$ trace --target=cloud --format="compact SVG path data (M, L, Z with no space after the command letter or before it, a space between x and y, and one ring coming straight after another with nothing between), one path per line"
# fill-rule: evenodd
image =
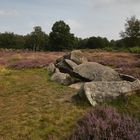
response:
M126 6L131 5L135 5L139 3L140 3L140 1L138 0L97 0L99 1L94 1L93 5L95 6L93 7L100 7L111 6L124 5Z
M53 24L59 20L63 20L71 27L71 32L80 37L98 36L105 36L111 39L114 38L114 39L119 38L119 32L124 29L124 24L127 17L134 15L138 18L140 18L140 0L69 0L71 1L63 0L10 0L1 0L0 9L0 31L7 31L11 30L17 33L24 34L28 33L32 31L33 26L39 25L39 26L43 27L43 31L50 32Z
M0 17L15 17L20 15L18 11L14 10L0 10Z
M73 19L66 19L65 22L69 25L72 30L73 28L73 30L82 28L82 25L77 21Z

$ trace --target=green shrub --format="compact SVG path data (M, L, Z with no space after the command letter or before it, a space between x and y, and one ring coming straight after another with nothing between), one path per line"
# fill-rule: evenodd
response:
M134 47L133 47L129 49L129 52L134 53L140 53L140 47L138 46Z

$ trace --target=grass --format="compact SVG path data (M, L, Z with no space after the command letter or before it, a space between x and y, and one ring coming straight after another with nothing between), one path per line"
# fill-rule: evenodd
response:
M45 139L52 140L62 140L66 138L71 132L75 125L77 120L82 117L84 113L91 109L90 105L85 104L77 103L71 100L71 96L75 95L76 91L67 87L51 82L48 75L46 69L41 69L19 70L12 70L6 69L1 67L0 76L0 136L0 140L47 140ZM140 102L140 95L134 95L124 100L121 98L112 102L107 103L117 108L122 112L130 113L136 117L140 119L140 108L139 110Z
M21 52L18 54L15 52L0 52L0 64L3 66L0 66L0 140L63 140L70 134L76 123L91 107L87 104L79 101L77 102L73 101L71 97L76 94L76 90L58 84L50 81L46 68L32 68L31 66L29 70L25 67L24 71L23 69L17 70L6 68L9 64L14 64L20 61L35 60L39 61L38 66L40 66L40 62L46 64L53 62L57 58L63 55L63 53L49 52L45 53L41 52L33 53L35 52ZM136 78L140 78L139 55L135 54L126 53L106 52L96 52L92 51L90 52L86 51L84 54L88 57L89 61L93 61L101 63L105 65L109 65L121 72L135 76ZM120 112L124 113L128 113L136 117L140 120L140 94L131 96L125 99L120 98L111 102L106 103L117 108Z
M69 133L73 127L75 123L90 107L84 104L83 105L79 105L72 101L71 102L71 98L75 93L76 91L64 86L59 85L50 81L46 69L19 70L21 71L11 70L5 69L0 72L0 131L0 140L44 140L49 139L56 140L60 139L61 140L65 138ZM8 71L8 76L7 74Z
M131 115L131 116L139 119L140 121L140 93L139 93L135 94L135 95L123 98L121 97L116 100L109 102L108 105L110 105L118 109L121 113L125 113Z

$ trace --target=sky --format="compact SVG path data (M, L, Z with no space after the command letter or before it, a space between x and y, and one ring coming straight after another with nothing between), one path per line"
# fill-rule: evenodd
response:
M140 0L0 0L0 32L4 32L6 31L13 32L17 34L22 34L24 35L30 33L33 29L34 26L41 26L43 31L45 31L48 35L51 31L52 26L56 21L63 20L69 25L71 29L71 33L75 33L75 36L85 38L93 36L97 36L106 37L110 40L113 39L119 39L120 37L119 35L120 31L124 30L124 24L127 18L129 18L134 15L140 20Z

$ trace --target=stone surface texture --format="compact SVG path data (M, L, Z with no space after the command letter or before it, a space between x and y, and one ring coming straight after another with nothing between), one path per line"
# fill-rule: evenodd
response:
M140 92L140 80L137 79L129 75L121 74L116 71L110 67L102 65L98 63L94 62L88 62L87 58L86 58L80 50L76 50L69 53L58 59L53 63L51 63L48 67L48 72L51 76L51 80L56 82L60 84L67 85L71 88L74 88L78 90L78 91L77 95L84 99L88 100L89 103L93 106L97 105L96 104L104 102L108 100L112 100L115 99L120 96L128 96L135 93Z

